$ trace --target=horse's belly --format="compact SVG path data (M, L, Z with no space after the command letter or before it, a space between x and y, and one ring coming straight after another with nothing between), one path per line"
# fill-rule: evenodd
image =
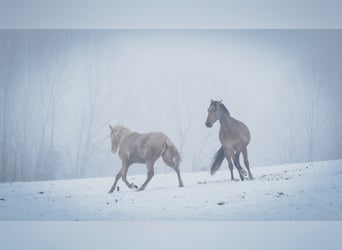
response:
M131 157L130 160L131 162L136 163L146 163L146 159L142 157Z

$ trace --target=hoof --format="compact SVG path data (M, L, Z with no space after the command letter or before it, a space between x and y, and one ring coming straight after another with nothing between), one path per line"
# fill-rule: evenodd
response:
M241 175L246 177L247 175L247 174L246 170L242 169L239 171L240 175Z

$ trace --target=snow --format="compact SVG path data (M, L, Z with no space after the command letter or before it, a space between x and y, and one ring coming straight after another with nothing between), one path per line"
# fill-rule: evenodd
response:
M114 181L114 177L51 181L6 183L0 184L0 220L71 220L75 221L92 220L132 220L136 221L145 220L200 220L204 221L231 220L342 220L342 160L317 162L252 168L255 180L251 181L231 181L229 172L225 165L212 177L208 172L190 173L182 173L184 188L179 188L176 173L156 174L144 191L138 192L128 189L121 179L119 182L120 190L111 194L107 193ZM138 185L143 183L146 175L129 175L128 180Z

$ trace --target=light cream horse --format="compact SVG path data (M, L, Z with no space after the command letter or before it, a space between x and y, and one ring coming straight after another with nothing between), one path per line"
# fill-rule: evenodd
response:
M166 164L170 167L174 169L177 174L180 187L183 187L183 183L180 174L179 166L181 158L177 149L168 137L164 134L160 132L154 132L143 134L132 132L127 128L121 125L113 126L109 125L111 131L110 135L112 147L111 151L115 154L118 150L118 154L122 161L122 167L115 177L114 183L109 192L110 194L115 190L117 183L121 177L129 188L137 188L136 185L127 181L127 173L129 166L135 163L145 163L147 167L147 177L145 181L138 191L144 190L147 185L154 175L154 164L161 155Z

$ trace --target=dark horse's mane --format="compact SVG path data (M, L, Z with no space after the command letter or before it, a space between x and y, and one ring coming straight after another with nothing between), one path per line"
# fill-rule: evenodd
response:
M213 101L213 103L211 104L216 105L214 106L218 108L219 106L224 112L225 113L229 114L227 115L230 116L230 113L224 104L218 101Z

